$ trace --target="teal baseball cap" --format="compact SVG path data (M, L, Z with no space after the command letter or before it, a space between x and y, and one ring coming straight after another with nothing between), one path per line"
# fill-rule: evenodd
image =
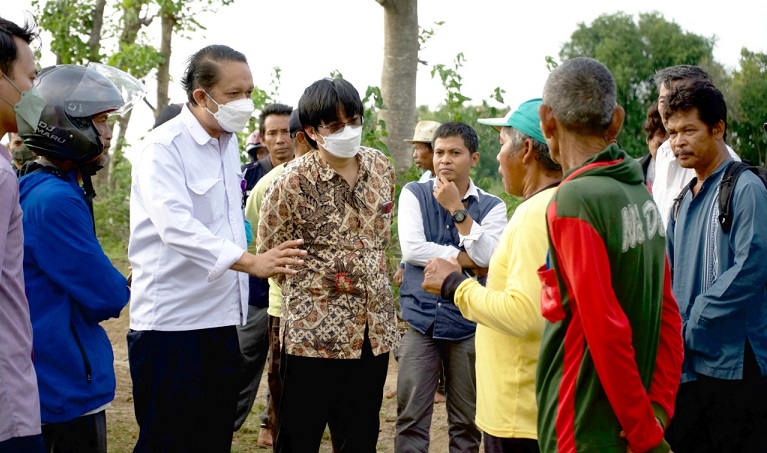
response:
M540 128L540 118L538 113L538 109L542 102L542 98L536 98L523 102L516 111L511 111L503 118L498 118L478 119L478 122L482 124L492 126L498 130L502 127L511 127L545 144L545 140Z

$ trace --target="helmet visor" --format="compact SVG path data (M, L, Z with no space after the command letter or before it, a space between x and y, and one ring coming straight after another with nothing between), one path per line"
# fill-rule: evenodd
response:
M121 115L127 112L147 95L148 90L143 83L124 71L107 65L96 63L89 63L81 81L68 98L66 103L69 115L81 117L89 117L104 112L108 112L112 115ZM72 110L76 105L76 111Z

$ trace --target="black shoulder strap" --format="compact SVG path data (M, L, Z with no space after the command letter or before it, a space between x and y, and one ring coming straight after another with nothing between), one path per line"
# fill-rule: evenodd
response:
M719 215L718 219L723 232L729 233L732 223L731 201L734 188L738 178L742 172L752 167L743 162L733 161L728 165L720 182L718 199L719 209Z

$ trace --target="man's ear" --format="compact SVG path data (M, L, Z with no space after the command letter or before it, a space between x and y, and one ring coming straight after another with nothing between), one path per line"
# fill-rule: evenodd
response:
M479 162L480 158L480 152L478 151L471 154L471 167L472 167L476 166Z
M552 109L548 106L544 104L541 104L538 109L539 114L541 131L545 138L553 138L556 133L556 121L554 117Z
M202 88L198 88L194 90L192 94L196 104L205 107L207 107L206 96L205 92Z
M532 142L529 138L525 139L519 152L523 153L522 156L522 161L524 164L528 164L534 161L535 157L535 153Z
M720 119L712 128L712 134L716 140L722 140L724 136L725 126L725 125L724 121Z
M608 142L614 140L620 132L625 118L625 111L623 107L619 105L617 105L613 113L612 119L607 131L607 138Z

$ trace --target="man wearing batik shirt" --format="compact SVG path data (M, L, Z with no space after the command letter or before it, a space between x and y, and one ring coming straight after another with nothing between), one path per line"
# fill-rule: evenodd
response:
M326 425L330 422L334 443L346 451L375 452L379 429L379 416L390 351L397 340L395 308L388 276L385 252L389 243L395 181L393 167L380 151L360 146L362 126L363 105L356 89L344 79L322 79L308 87L299 101L299 119L315 151L291 162L267 189L262 205L258 233L258 250L266 250L286 237L304 238L307 254L304 265L295 276L275 279L282 287L283 299L280 335L283 347L281 371L283 390L274 451L317 451Z

